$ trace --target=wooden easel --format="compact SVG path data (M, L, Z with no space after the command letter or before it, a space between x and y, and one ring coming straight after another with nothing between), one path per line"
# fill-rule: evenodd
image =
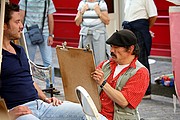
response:
M5 9L5 0L1 0L1 5L0 18L0 72L1 74L1 69L2 55L2 50L3 38L3 34L4 30L3 29L4 25L4 21Z
M6 105L4 101L4 99L0 99L0 120L10 120L8 111Z
M66 45L62 45L64 46L57 46L56 49L58 59L60 67L60 70L62 78L64 91L65 95L65 99L74 102L78 102L77 97L76 99L75 89L77 86L81 86L85 88L88 92L92 98L99 112L101 110L101 106L99 97L98 93L98 89L97 84L91 77L91 72L95 71L95 66L93 54L91 50L78 48L66 47Z
M2 53L2 48L3 40L3 36L4 28L3 30L4 26L4 22L5 8L5 2L9 2L6 0L1 0L1 6L0 7L1 7L0 11L1 9L0 14L0 73L1 75L1 70L2 56L3 58ZM4 101L5 100L0 97L0 119L3 120L10 120L8 112L6 105Z

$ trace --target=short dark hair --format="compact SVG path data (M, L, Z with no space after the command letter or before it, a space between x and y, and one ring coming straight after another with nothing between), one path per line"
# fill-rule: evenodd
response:
M9 24L9 22L12 17L13 16L11 16L13 12L19 12L19 6L17 4L11 3L6 2L5 7L5 16L4 23Z
M138 44L135 44L134 46L133 55L136 55L134 56L139 57L140 52L140 48Z
M139 45L137 44L134 45L134 51L133 49L132 55L136 55L134 56L139 57L140 51ZM127 49L125 50L129 50L130 48L130 46L125 46L123 47Z

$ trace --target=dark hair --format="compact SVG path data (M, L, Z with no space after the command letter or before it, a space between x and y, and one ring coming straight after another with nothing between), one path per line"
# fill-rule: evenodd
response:
M5 22L8 26L9 22L9 21L12 17L11 16L13 12L19 12L19 6L15 4L11 3L7 3L6 1L5 8L5 15L4 24Z
M136 55L134 56L138 57L140 53L140 49L138 44L136 44L135 43L134 48L132 55ZM126 50L128 51L130 47L131 46L125 46Z
M134 54L137 58L139 56L140 52L140 48L138 44L136 44L134 45L133 56Z

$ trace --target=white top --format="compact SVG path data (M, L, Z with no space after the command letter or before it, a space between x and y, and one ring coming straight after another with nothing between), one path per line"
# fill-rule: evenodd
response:
M130 65L128 64L124 65L120 65L118 64L115 69L115 71L113 77L114 78L126 67Z
M77 10L80 11L82 8L84 4L88 4L88 8L89 6L90 10L84 12L83 16L84 20L83 18L83 25L96 25L101 23L102 22L93 8L94 8L95 4L99 4L99 6L102 12L103 11L108 11L106 2L101 0L100 2L86 2L82 1L80 2ZM85 16L87 18L84 18Z
M125 0L125 7L124 11L125 15L125 21L133 21L139 19L148 19L150 17L157 16L157 9L153 0Z
M33 25L37 25L36 24L40 27L38 28L42 28L42 23L44 14L45 2L45 0L31 0L27 0L27 9L26 7L25 0L20 0L19 5L21 10L27 11L25 21L25 26L26 26L27 25L28 27ZM49 34L49 31L48 18L47 14L51 14L55 12L56 12L56 10L54 4L52 0L49 0L49 3L48 0L46 0L47 1L46 8L45 18L43 30L43 34ZM25 28L24 26L24 32L28 32L27 31L26 27Z

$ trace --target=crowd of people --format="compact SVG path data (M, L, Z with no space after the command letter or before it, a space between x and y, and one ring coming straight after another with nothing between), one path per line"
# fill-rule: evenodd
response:
M151 49L152 39L149 31L153 25L157 17L157 10L153 0L148 1L144 0L139 1L133 0L127 0L125 3L125 18L122 24L124 30L117 30L107 39L106 25L108 25L110 20L108 16L108 11L106 2L103 0L83 0L79 3L77 15L75 19L76 25L81 26L79 47L84 47L89 44L91 49L93 50L97 67L90 75L97 84L99 91L99 95L101 103L101 110L99 114L102 120L124 120L128 119L139 120L140 118L138 110L138 106L145 95L150 95L150 76L148 58ZM55 97L49 98L42 91L38 85L33 81L27 55L22 47L13 43L12 40L20 39L24 27L27 45L30 54L30 58L33 62L37 45L40 49L45 67L52 64L52 59L51 46L53 43L53 31L54 27L53 14L55 10L52 0L38 1L32 1L20 0L19 5L8 3L6 3L5 12L4 30L2 50L2 64L0 80L0 96L5 100L11 119L23 120L28 119L38 120L42 119L43 120L48 119L77 120L86 119L80 104L67 101L63 102ZM42 28L43 40L43 43L33 44L30 38L28 31L33 25L36 25L40 28ZM33 14L34 8L37 8L38 14Z

